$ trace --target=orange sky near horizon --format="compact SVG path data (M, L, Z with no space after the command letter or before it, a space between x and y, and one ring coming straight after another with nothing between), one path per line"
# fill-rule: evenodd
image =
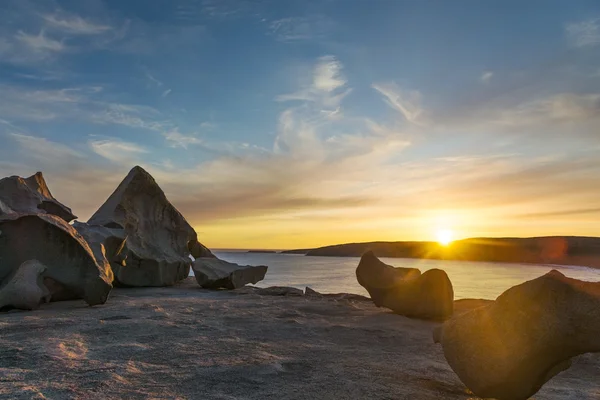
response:
M356 159L342 160L342 173L337 164L316 165L305 172L306 176L282 176L279 161L267 158L256 160L220 160L218 165L207 165L208 170L170 171L151 165L143 165L155 178L168 198L196 230L200 241L210 248L269 249L297 249L356 242L418 240L423 241L436 241L439 230L452 230L454 240L473 237L592 236L600 236L600 208L596 207L600 192L595 171L600 162L590 149L575 160L540 160L524 163L512 156L499 160L474 158L430 161L417 166L400 163L397 167L379 172L380 164L366 167L373 159L371 155L356 166ZM47 173L45 177L54 196L72 208L81 221L86 221L110 195L128 172L128 168L123 167L113 170L73 170L63 174ZM304 160L298 164L289 163L293 173L306 167ZM22 176L33 174L35 169L19 171ZM316 170L320 171L320 180L312 180ZM263 162L265 166L256 166L255 162ZM372 180L376 174L380 181Z
M312 248L330 245L357 242L388 241L436 241L440 230L446 229L452 231L452 240L457 240L474 237L522 237L545 236L598 236L600 220L581 220L574 224L572 219L558 218L549 221L509 219L491 215L484 217L474 211L472 219L463 214L460 218L415 218L410 220L385 218L367 222L349 219L345 221L330 222L309 218L288 219L284 221L261 217L227 220L195 227L201 242L211 248L218 249L254 249L277 250Z

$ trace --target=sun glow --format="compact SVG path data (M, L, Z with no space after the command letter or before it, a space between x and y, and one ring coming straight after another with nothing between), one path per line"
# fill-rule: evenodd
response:
M444 246L446 246L450 244L453 240L454 236L454 232L452 230L448 229L438 229L436 233L436 238L437 242Z

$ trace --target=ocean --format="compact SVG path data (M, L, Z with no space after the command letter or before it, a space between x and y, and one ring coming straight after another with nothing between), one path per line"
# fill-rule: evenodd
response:
M354 257L318 257L272 253L249 253L245 251L218 251L214 254L224 260L244 265L267 265L269 268L265 279L256 285L260 287L275 286L290 286L303 289L307 286L322 293L338 293L342 292L369 295L357 282L354 274L360 258ZM590 281L600 281L600 270L585 267L476 262L386 258L380 259L387 264L398 267L411 267L418 268L423 272L428 269L437 268L445 270L453 284L456 299L471 298L494 299L508 288L543 275L553 269L557 269L569 277Z

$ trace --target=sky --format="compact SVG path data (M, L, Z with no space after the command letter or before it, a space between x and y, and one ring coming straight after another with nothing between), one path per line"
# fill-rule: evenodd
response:
M600 1L530 1L276 0L46 0L4 0L0 2L0 176L27 176L42 170L53 194L84 221L102 204L132 167L139 164L153 175L171 201L196 229L203 244L213 248L302 248L340 243L382 240L432 240L440 230L453 231L455 238L489 236L600 235Z

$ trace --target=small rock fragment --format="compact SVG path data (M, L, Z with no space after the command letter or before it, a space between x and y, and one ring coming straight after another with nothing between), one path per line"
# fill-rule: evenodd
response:
M267 266L243 266L215 258L197 258L193 263L193 268L194 274L199 285L204 288L213 289L236 289L248 284L255 284L260 281L263 280L268 268Z

